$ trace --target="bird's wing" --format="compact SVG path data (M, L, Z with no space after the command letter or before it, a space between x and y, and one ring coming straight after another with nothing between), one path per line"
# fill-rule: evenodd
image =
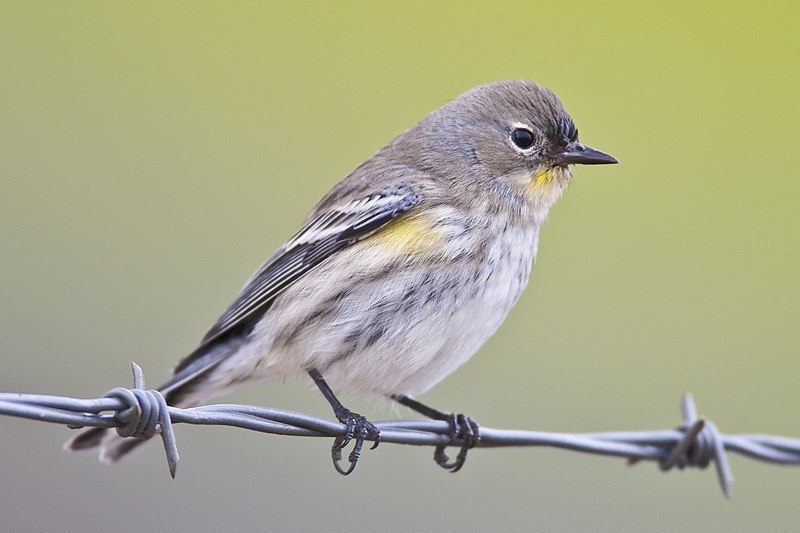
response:
M313 218L252 276L236 299L204 336L200 348L179 363L175 370L176 375L205 353L205 348L240 326L251 324L264 313L276 297L310 271L337 252L371 235L392 220L407 211L419 202L419 197L408 184L402 183L353 200L343 205L323 210Z
M373 234L389 222L410 209L419 202L419 197L409 185L402 183L353 200L338 207L323 208L289 241L252 276L236 299L205 335L200 346L177 365L173 377L159 388L171 404L180 404L185 391L208 371L237 351L246 340L237 335L222 341L227 333L254 323L268 308L275 298L306 274L338 251ZM89 449L100 444L106 433L103 428L93 428L82 433L67 443L69 449ZM144 441L128 439L110 449L108 458L114 461Z

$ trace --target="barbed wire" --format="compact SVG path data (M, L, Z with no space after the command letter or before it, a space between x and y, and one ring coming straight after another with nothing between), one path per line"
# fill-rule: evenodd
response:
M164 445L170 474L174 479L179 458L172 425L176 423L229 426L278 435L313 437L342 437L347 429L343 424L288 410L233 404L215 404L183 409L168 405L158 390L145 390L142 370L133 362L134 384L132 388L116 387L101 398L86 399L49 395L17 393L0 393L0 414L66 425L74 429L82 427L115 428L122 437L149 438L160 433ZM643 460L657 462L663 471L693 467L703 469L713 463L721 490L725 497L730 497L733 479L726 452L734 452L759 461L780 465L800 465L800 440L786 437L760 434L728 435L721 433L711 421L698 416L692 395L686 393L682 402L682 423L674 430L589 433L576 434L480 428L480 439L476 446L482 448L509 447L550 447L597 455L627 458L630 465ZM380 431L380 442L422 446L461 446L460 439L451 437L452 428L448 422L432 420L394 420L374 423Z

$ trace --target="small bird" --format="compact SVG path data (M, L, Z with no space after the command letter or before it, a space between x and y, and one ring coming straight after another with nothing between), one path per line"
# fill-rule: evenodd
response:
M571 181L570 164L617 164L616 158L580 143L577 128L554 92L532 81L501 81L473 88L432 113L390 142L341 180L314 207L302 228L253 274L235 300L206 333L197 349L179 362L171 379L159 388L170 405L190 408L249 382L308 376L329 402L337 419L347 427L345 435L336 439L332 451L334 466L345 475L353 470L365 440L379 442L379 430L364 417L344 407L334 394L344 392L367 393L392 399L428 417L450 422L451 439L462 447L452 463L440 446L433 457L440 466L455 472L463 466L468 451L480 438L478 426L471 418L430 408L415 399L462 365L494 334L522 293L536 258L539 232L551 207ZM91 428L71 439L65 447L76 450L100 447L100 461L115 462L144 440L121 437L100 428ZM340 467L341 450L353 439L349 468Z

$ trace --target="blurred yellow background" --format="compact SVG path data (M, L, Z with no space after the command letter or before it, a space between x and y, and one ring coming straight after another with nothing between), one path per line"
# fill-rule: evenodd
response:
M664 429L678 425L680 394L691 389L703 413L728 433L772 433L799 437L800 347L800 177L796 145L800 132L798 3L514 3L491 7L453 3L375 4L3 2L0 7L0 390L92 397L130 381L128 361L138 361L152 386L166 379L174 362L190 351L254 269L294 232L313 204L339 178L422 116L476 84L510 78L532 78L557 91L578 125L582 141L619 157L620 166L575 169L575 181L550 216L530 286L504 326L471 362L421 399L437 407L467 412L487 427L569 431ZM176 427L182 461L176 481L169 478L158 443L114 468L60 451L71 432L61 426L0 418L0 515L6 531L418 530L675 531L787 531L800 524L800 471L730 458L736 479L733 501L721 498L713 471L661 474L656 466L542 449L476 450L457 476L434 466L429 449L386 445L365 454L355 474L342 479L330 465L328 440L272 437L228 428ZM330 415L326 402L305 383L277 383L244 391L226 400ZM353 408L379 420L399 414L359 398L345 398Z

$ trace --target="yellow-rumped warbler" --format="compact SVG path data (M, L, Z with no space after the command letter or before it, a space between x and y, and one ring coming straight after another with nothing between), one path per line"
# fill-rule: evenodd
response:
M577 129L554 92L531 81L504 81L476 87L432 113L377 152L333 187L312 211L303 227L252 276L236 299L203 338L199 347L176 366L173 377L160 388L170 405L193 406L250 381L309 375L330 403L338 420L347 425L348 433L334 444L334 463L342 474L352 470L364 440L378 441L379 431L362 416L346 409L332 391L370 393L391 398L427 416L449 421L455 438L463 444L453 463L437 448L436 463L455 472L478 439L478 426L466 416L445 414L413 400L466 362L499 327L526 285L536 254L540 227L571 178L570 164L616 164L615 158L579 143ZM105 433L104 429L88 429L66 444L72 450L101 446L101 460L114 462L142 441ZM353 438L356 442L349 470L342 472L337 461L343 447Z

